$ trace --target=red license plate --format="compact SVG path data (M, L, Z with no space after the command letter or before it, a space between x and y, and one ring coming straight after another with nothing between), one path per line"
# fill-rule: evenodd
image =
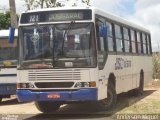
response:
M57 99L61 97L60 94L48 94L47 96L48 98Z

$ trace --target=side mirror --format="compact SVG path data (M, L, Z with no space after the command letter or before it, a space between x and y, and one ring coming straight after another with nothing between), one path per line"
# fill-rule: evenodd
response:
M100 26L99 27L99 36L102 37L106 37L107 35L107 25L103 24Z
M15 28L11 27L9 29L9 35L8 42L13 44L14 42L14 40Z

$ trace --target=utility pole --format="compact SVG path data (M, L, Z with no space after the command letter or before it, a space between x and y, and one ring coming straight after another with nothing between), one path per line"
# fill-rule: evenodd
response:
M16 11L15 0L9 0L10 10L11 22L11 26L15 28L19 27L18 26L17 19Z

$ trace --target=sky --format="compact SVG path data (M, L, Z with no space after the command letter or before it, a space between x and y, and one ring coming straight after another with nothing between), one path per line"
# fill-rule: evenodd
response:
M153 51L160 51L160 0L90 0L91 2L91 6L93 6L101 9L110 13L121 17L128 20L145 27L148 28L151 32L152 41L152 45ZM16 2L17 12L19 13L26 10L26 8L24 4L24 0L15 0ZM4 9L8 8L8 1L10 0L0 0L0 9ZM79 0L70 0L70 3L67 3L68 6L75 1L81 1ZM82 6L84 5L79 3L81 2L78 2L77 4L78 6ZM62 1L64 0L60 0Z

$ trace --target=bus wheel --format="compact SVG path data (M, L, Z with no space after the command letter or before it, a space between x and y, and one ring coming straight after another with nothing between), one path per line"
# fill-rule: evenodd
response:
M136 88L134 92L136 93L134 94L140 96L143 95L144 85L144 75L142 71L140 74L140 76L139 87L137 89Z
M108 110L114 107L115 105L117 100L117 96L115 88L112 83L109 83L108 85L107 94L107 98L100 101L99 100L99 105L102 110Z
M56 111L60 108L61 104L59 103L47 101L48 102L44 101L38 101L36 102L35 103L35 104L38 110L44 113L52 113Z
M2 100L2 99L1 95L0 98L0 104Z

